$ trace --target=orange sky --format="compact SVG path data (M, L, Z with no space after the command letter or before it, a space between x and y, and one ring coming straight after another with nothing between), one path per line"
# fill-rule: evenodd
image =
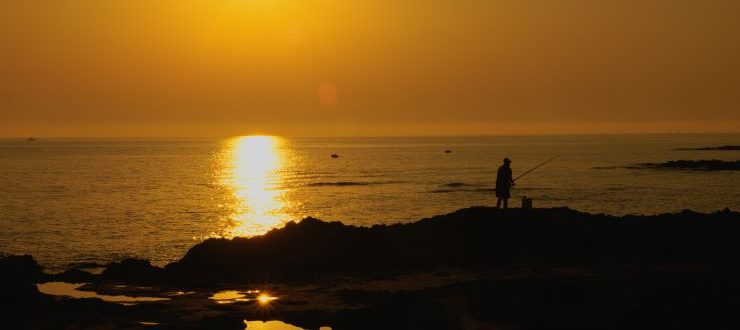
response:
M175 136L200 137L258 133L288 135L422 135L638 132L740 132L740 2L735 0L509 0L115 0L1 0L0 13L0 136Z

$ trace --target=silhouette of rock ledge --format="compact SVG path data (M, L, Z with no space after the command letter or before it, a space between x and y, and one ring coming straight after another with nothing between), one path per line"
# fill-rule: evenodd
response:
M160 282L162 279L163 269L152 265L149 260L133 259L125 259L125 260L108 264L100 276L101 279L112 281L122 281L132 283L151 283Z
M35 284L47 276L43 272L41 266L29 255L17 256L11 255L0 258L0 299L7 301L22 299L26 300L34 297L39 294Z
M709 214L684 211L679 213L650 216L631 216L617 217L600 214L594 215L561 208L526 210L516 209L504 210L482 207L474 207L408 224L378 225L371 227L356 227L309 218L254 238L209 239L191 248L182 259L165 267L164 276L169 281L187 284L256 281L267 279L282 281L310 281L330 276L381 276L444 270L452 268L476 271L522 264L583 266L609 263L652 264L659 262L721 263L735 258L740 250L740 214L728 210Z
M88 282L92 281L97 278L96 275L77 268L72 268L58 274L49 275L49 279L53 281L67 282L72 283L81 283Z
M20 281L37 282L45 276L40 265L29 255L8 255L0 258L0 280L5 281Z

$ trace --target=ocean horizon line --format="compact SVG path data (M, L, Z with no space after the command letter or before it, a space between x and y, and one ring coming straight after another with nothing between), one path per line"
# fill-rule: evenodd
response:
M39 135L17 136L0 136L0 140L12 140L33 138L37 139L56 140L217 140L251 136L268 136L292 139L290 138L349 139L392 139L415 138L469 138L492 137L557 137L580 136L643 136L647 135L651 136L670 135L704 136L709 135L740 135L740 131L725 131L721 132L645 132L581 133L532 133L510 134L450 134L428 135L290 135L272 134L266 133L244 134L221 136L110 136L47 136Z

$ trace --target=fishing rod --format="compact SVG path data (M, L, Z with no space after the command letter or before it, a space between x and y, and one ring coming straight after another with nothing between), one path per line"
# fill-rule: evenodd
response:
M512 182L516 182L518 179L531 172L532 172L538 168L547 164L554 160L563 156L567 154L564 153L559 155L558 155L544 162L539 164L528 170L524 172L512 180Z

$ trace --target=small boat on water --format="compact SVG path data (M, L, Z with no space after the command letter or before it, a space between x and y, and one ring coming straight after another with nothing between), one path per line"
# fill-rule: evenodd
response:
M446 150L445 149L445 153L449 153L447 154L452 153L452 150L448 150L450 149Z
M33 137L30 137L25 140L27 141L36 141L37 139Z
M331 158L339 158L339 155L335 154L331 154Z

